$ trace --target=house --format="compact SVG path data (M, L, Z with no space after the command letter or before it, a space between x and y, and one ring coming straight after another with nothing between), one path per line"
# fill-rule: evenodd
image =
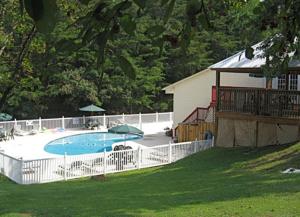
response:
M215 103L215 96L216 74L214 70L208 69L199 72L170 85L162 89L167 93L165 94L173 94L173 110L174 114L173 121L173 128L176 128L178 124L184 121L197 107L201 108L205 108L209 107L211 103ZM222 84L225 86L237 87L241 86L246 87L264 87L266 82L266 78L261 78L251 77L247 74L226 73L222 78Z
M181 123L193 123L194 121L202 123L206 121L206 117L209 112L204 112L205 107L214 108L215 116L215 121L214 132L217 145L230 147L237 146L260 146L287 143L297 141L299 137L300 103L300 84L299 80L300 66L300 61L293 60L289 64L288 76L283 75L278 78L273 78L272 82L268 82L262 75L261 66L265 64L265 59L261 57L261 52L258 48L259 44L253 46L255 57L251 60L247 59L243 51L213 65L207 69L193 75L168 86L164 89L167 94L173 94L174 98L174 129ZM191 125L187 125L186 132L191 133Z

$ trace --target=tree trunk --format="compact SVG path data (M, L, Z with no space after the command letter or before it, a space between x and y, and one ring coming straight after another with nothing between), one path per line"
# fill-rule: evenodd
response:
M7 101L10 97L10 93L12 92L14 88L18 83L23 76L24 78L24 75L22 75L22 64L25 57L27 55L29 46L36 33L36 28L37 27L33 26L27 35L25 39L22 44L21 49L18 55L15 66L14 73L12 77L12 79L14 82L15 83L11 85L6 88L2 95L0 99L0 111L2 111Z

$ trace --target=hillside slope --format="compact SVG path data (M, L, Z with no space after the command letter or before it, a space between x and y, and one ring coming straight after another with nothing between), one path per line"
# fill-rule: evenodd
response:
M17 185L2 177L0 179L0 216L122 216L237 216L281 216L299 216L300 210L300 174L280 174L281 170L289 167L300 166L300 144L287 146L269 147L258 149L248 149L244 148L230 149L216 148L199 153L171 165L161 167L123 173L108 176L105 182L86 179L48 184L25 186Z

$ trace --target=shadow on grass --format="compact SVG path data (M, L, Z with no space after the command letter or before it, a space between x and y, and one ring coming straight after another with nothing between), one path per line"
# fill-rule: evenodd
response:
M300 176L279 174L280 169L291 163L295 163L299 157L300 144L295 146L270 147L259 149L249 149L245 148L231 149L216 148L202 152L168 166L112 175L108 176L107 181L99 182L92 180L80 180L48 184L25 186L16 185L6 180L0 179L0 216L10 213L30 213L34 216L140 216L146 213L154 213L194 204L207 204L214 202L235 200L263 195L300 192Z

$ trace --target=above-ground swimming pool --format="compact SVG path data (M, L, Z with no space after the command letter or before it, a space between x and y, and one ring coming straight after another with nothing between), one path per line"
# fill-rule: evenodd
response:
M131 140L141 139L143 136L129 134L125 134L103 133L87 133L83 134L80 134L66 137L55 140L47 144L44 148L45 151L53 154L57 154L64 155L64 154L71 155L76 155L94 153L103 152L104 150L111 151L113 143Z

